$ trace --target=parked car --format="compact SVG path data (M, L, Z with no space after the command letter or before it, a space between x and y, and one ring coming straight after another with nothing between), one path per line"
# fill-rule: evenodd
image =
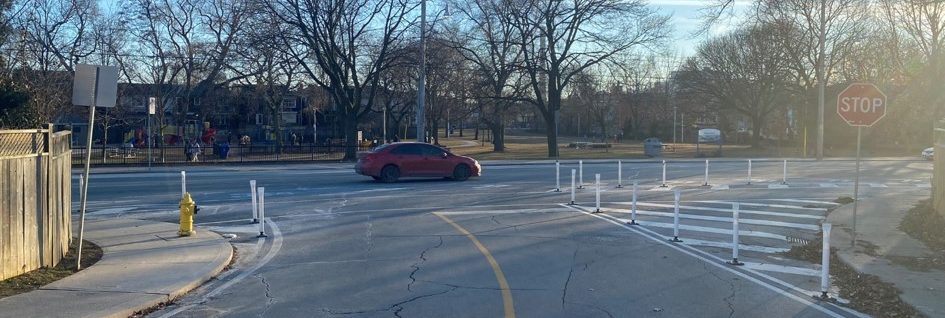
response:
M465 180L472 176L481 176L481 166L477 161L471 158L454 154L446 149L429 144L416 142L400 142L382 145L369 152L359 154L359 159L354 168L356 173L374 178L376 180L384 182L394 182L403 177L444 177L459 181Z
M931 148L927 148L922 151L921 156L927 160L933 160L934 158L934 147L929 147Z

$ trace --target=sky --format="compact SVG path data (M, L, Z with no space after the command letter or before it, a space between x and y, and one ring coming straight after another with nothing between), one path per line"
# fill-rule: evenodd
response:
M693 33L697 32L702 22L700 18L701 14L700 10L707 6L705 5L715 3L711 0L649 0L649 4L661 13L671 15L670 23L674 29L669 45L682 57L690 56L694 54L699 43L707 39L727 32L736 26L743 14L751 4L751 0L735 0L733 16L730 20L721 22L710 29L708 33L694 37Z

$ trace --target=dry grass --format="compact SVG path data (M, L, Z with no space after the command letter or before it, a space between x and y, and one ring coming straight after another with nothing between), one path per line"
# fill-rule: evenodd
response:
M75 249L77 240L74 240L67 253L57 266L49 268L42 268L14 277L0 281L0 298L8 297L14 295L29 292L78 272L76 269L76 257ZM98 261L102 256L102 251L100 247L88 241L84 241L82 252L82 269L87 268Z
M450 148L456 153L469 156L481 160L508 160L512 159L531 160L548 159L546 138L543 134L523 131L510 131L506 138L506 150L502 152L494 152L490 141L474 140L472 132L463 137L439 138L440 144ZM560 159L636 159L649 158L644 155L642 140L625 140L619 143L612 143L613 147L608 149L576 149L567 147L569 143L588 140L571 137L561 137L559 143ZM721 157L736 158L769 157L804 157L801 147L791 146L779 147L775 145L760 147L751 147L747 145L724 145L721 150ZM700 145L698 151L695 143L666 143L663 152L663 158L687 158L718 157L719 146ZM880 148L864 145L863 156L918 156L918 151L911 151L894 148ZM829 147L825 150L825 157L851 157L856 154L852 146L843 148ZM477 145L469 148L470 141ZM807 156L814 156L811 152Z

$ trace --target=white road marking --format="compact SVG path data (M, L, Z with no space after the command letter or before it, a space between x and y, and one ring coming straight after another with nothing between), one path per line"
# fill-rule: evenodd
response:
M772 199L772 201L790 202L799 203L817 204L837 206L842 205L836 202L826 201L808 200L796 199Z
M268 222L272 230L273 243L268 252L261 261L243 272L233 279L219 286L206 294L198 302L184 306L178 308L161 316L160 318L167 318L172 317L197 305L206 303L212 298L223 291L246 278L271 261L280 250L283 244L283 237L279 228L276 223L270 220L263 220L263 222ZM262 247L266 239L265 237L258 240L256 246L257 251Z
M726 184L721 184L723 185L716 185L712 186L712 189L723 190L729 190L730 188L730 186Z
M682 237L682 244L693 246L715 247L720 248L731 249L733 245L729 242L721 242L702 240L690 238ZM791 249L787 248L780 248L763 246L739 244L739 249L741 250L772 254L785 252ZM671 236L663 236L668 240L674 238Z
M762 215L773 216L795 218L820 220L825 218L823 216L819 215L800 214L777 212L773 212L743 209L739 213L746 214ZM681 210L691 210L731 213L733 212L730 208L719 208L679 205ZM637 202L637 206L645 206L663 208L672 208L675 206L671 204L665 204L641 202ZM613 202L613 204L627 205L631 205L633 202Z
M734 269L724 264L724 260L712 255L691 247L687 249L675 244L644 234L643 231L650 233L654 235L660 235L643 227L636 227L624 224L614 220L610 216L594 214L575 207L570 207L561 203L561 206L571 208L586 215L591 216L616 225L657 242L663 245L700 260L711 265L751 281L776 293L789 298L832 317L840 318L845 317L813 302L807 298L800 297L795 294L774 286L761 280ZM780 280L750 269L745 269L745 271L770 280L783 286L807 295L812 295L809 291L804 290ZM850 312L862 317L864 316L854 312Z
M728 229L680 224L679 226L680 230L718 234L732 235L732 230ZM739 229L739 236L746 236L764 238L774 239L786 242L788 241L786 236L773 233ZM675 224L667 222L660 222L644 220L637 220L637 222L648 226L664 228L673 228ZM631 220L629 219L616 218L624 222L628 222Z
M790 205L770 204L758 203L742 202L738 202L742 206L752 206L768 208L793 209L825 212L828 209L824 208L815 208ZM731 205L735 202L733 201L703 200L705 201L691 201L689 202L706 203L710 203L727 204Z
M873 188L887 188L889 187L885 184L870 183L869 186Z
M747 224L771 226L793 228L816 231L821 228L819 225L794 223L763 220L740 218L740 223ZM681 213L679 218L719 222L731 223L733 220L729 217L719 217L698 215L686 214ZM647 215L665 217L672 218L674 213L636 210L638 215ZM629 214L630 211L608 209L602 208L602 212Z
M830 183L821 183L820 182L819 187L824 188L836 188L840 187L836 184Z
M784 184L769 184L767 187L770 189L785 189L789 188L789 186Z
M786 266L766 263L747 262L743 262L745 267L750 269L771 272L785 273L815 277L820 277L821 273L820 269L815 269L807 268Z
M518 214L541 213L555 213L566 212L569 210L559 209L519 209L515 210L483 210L461 211L454 211L436 212L444 215L462 215L485 214Z
M124 207L108 208L95 211L91 211L87 212L88 215L92 215L115 214L120 214L129 211L134 210L138 207L130 206L132 207Z
M931 188L931 185L926 183L922 183L920 184L916 184L916 187L921 188Z

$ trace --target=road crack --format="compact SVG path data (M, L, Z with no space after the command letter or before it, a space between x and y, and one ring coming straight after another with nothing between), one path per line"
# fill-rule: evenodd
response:
M268 311L274 303L276 299L272 294L271 286L267 280L261 274L256 274L252 276L254 276L259 279L260 279L261 283L265 286L265 295L267 299L267 303L265 308L259 316L261 317L265 317Z
M735 296L737 287L735 285L733 280L726 280L721 277L716 273L714 271L710 270L707 263L703 262L703 266L705 271L717 279L725 283L728 283L731 291L731 293L722 300L727 304L730 311L729 318L734 317L735 313L735 306L732 301Z
M572 277L576 260L576 256L578 251L577 247L575 247L574 253L573 253L568 275L562 290L561 302L562 310L564 310L566 302L567 291L569 286L570 281Z
M439 241L435 246L429 247L425 249L420 253L418 261L411 265L413 269L409 275L410 281L407 286L407 291L412 291L412 286L416 281L415 274L420 270L420 266L427 260L425 255L429 251L441 247L443 244L443 236L438 236Z

